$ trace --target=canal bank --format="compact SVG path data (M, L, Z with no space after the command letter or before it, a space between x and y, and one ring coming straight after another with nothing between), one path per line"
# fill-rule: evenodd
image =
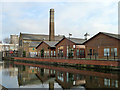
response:
M66 66L81 67L89 68L102 69L107 69L116 70L120 70L120 61L114 61L100 60L92 60L78 59L67 59L53 58L34 58L20 57L15 57L11 58L8 59L8 58L5 60L11 60L18 61L23 62L21 61L25 62L29 62L38 63L46 64L61 65Z

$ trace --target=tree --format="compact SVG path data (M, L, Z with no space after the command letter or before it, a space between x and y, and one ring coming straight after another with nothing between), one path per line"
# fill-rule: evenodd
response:
M3 39L3 42L7 44L11 43L10 42L10 38L7 37Z
M26 51L23 51L23 57L26 57Z

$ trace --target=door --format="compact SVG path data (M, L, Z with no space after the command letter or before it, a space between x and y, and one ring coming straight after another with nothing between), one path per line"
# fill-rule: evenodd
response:
M85 58L85 49L80 49L80 58Z

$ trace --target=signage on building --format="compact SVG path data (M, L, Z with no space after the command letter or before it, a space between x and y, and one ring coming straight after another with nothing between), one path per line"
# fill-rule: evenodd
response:
M33 49L34 51L34 48Z
M75 48L75 45L73 45L73 48Z

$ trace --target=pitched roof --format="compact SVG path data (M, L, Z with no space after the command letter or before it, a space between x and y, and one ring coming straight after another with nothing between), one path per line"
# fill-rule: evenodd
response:
M85 39L75 38L70 38L69 40L68 36L66 39L66 37L62 37L64 38L60 40L55 46L61 42L62 40L67 39L76 44L81 45L86 41Z
M44 40L48 41L49 39L49 35L39 34L30 34L24 33L20 33L20 34L24 40L36 40L40 41ZM55 36L55 41L59 41L60 40L63 38L63 35L57 35L59 36Z
M109 36L120 40L120 34L115 34L103 32L99 32Z
M43 41L51 47L55 47L55 45L59 42L57 41Z
M36 47L43 41L39 42L31 42L29 43L29 47Z
M40 44L36 46L36 50L42 43L46 43L48 46L52 47L55 47L56 43L58 43L58 41L43 41L39 43Z
M102 34L103 34L116 39L119 40L120 40L120 34L115 34L103 32L99 32L99 33L95 35L83 43L84 44L96 37L97 35Z
M76 44L83 44L86 40L85 39L75 38L69 38L71 39L67 38Z

